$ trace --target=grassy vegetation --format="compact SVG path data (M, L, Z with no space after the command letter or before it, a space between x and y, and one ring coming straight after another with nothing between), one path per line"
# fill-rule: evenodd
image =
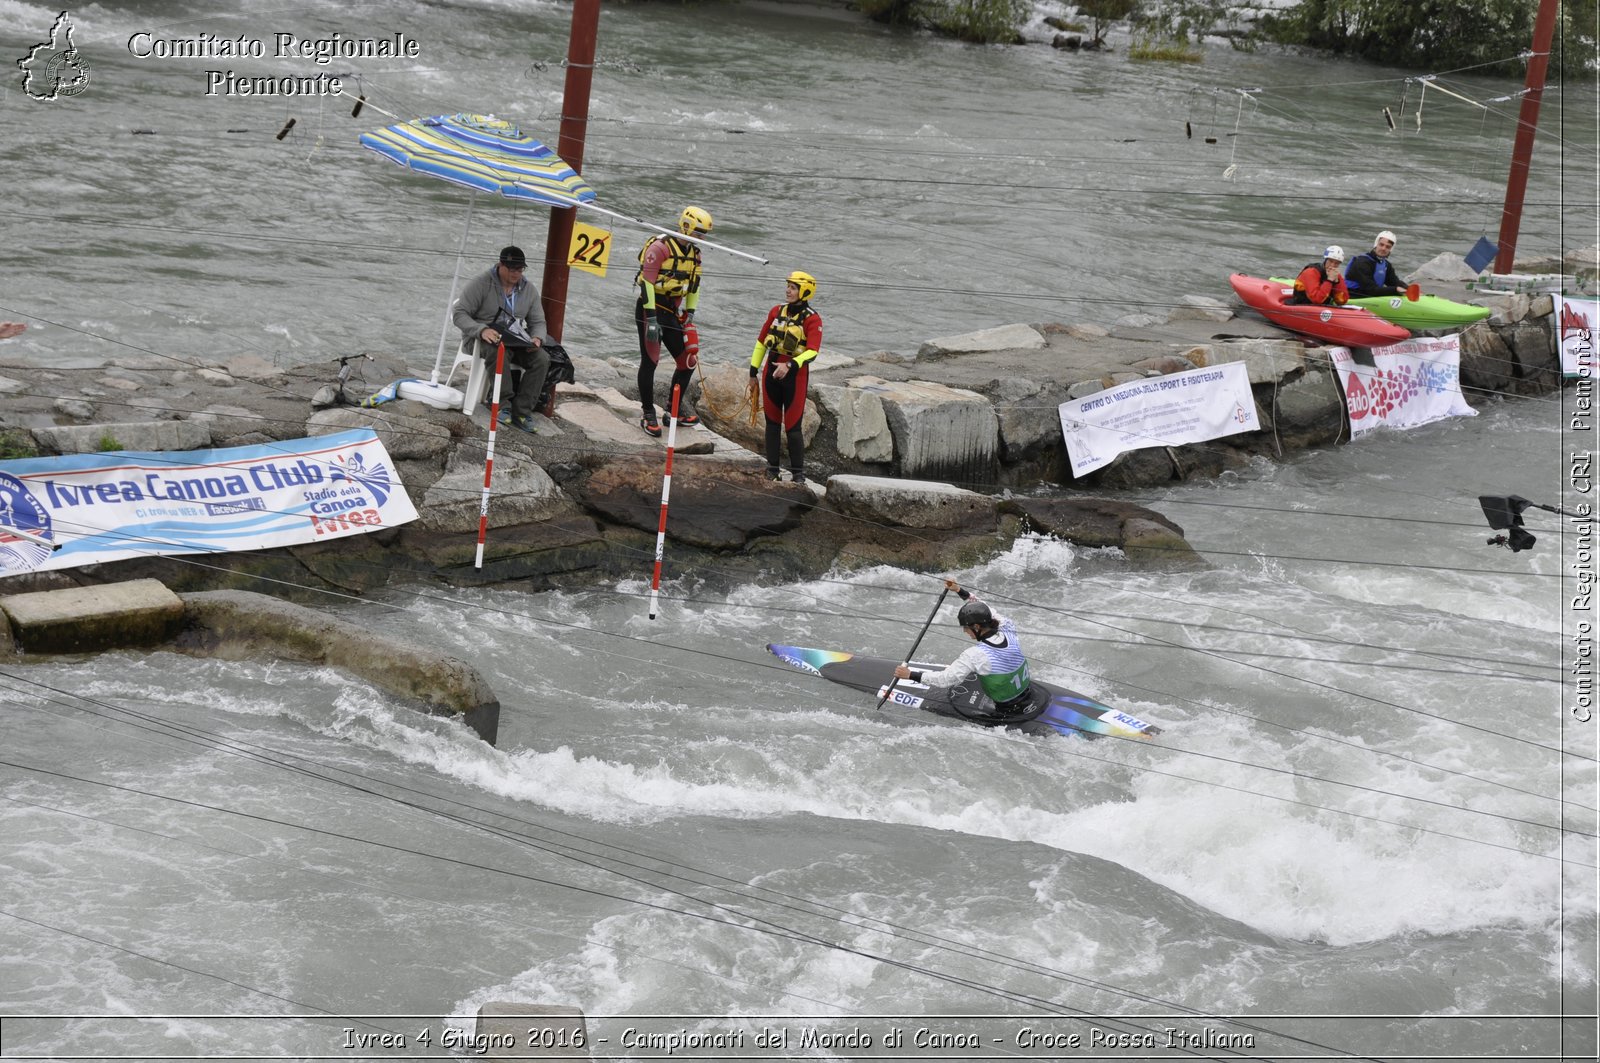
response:
M1202 63L1204 51L1185 40L1142 35L1134 38L1130 45L1127 53L1130 60L1190 63Z
M37 457L39 452L30 434L17 429L0 429L0 460L13 460Z

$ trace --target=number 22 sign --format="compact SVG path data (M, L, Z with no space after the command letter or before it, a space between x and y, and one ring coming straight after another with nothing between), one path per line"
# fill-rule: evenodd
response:
M612 237L610 232L579 222L574 222L568 260L568 266L605 277Z

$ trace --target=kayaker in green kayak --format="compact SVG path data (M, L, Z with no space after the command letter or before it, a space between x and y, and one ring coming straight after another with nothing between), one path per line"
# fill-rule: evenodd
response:
M1408 284L1400 277L1388 259L1396 243L1395 234L1387 229L1377 233L1372 249L1351 259L1345 271L1345 281L1351 298L1407 295Z

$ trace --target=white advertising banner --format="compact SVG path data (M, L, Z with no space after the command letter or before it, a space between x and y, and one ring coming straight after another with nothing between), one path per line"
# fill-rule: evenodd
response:
M1187 444L1260 429L1246 365L1236 362L1125 383L1059 406L1059 414L1074 476L1080 476L1108 464L1123 452L1144 448Z
M1356 363L1347 347L1331 348L1335 370L1346 395L1352 440L1380 427L1407 429L1448 417L1477 415L1462 396L1459 371L1460 359L1459 334L1434 338L1416 338L1372 349L1374 367Z
M1557 295L1558 340L1562 373L1570 377L1581 376L1591 378L1596 376L1595 330L1600 323L1600 300L1571 299Z
M233 552L319 541L372 532L412 521L418 516L374 430L357 429L326 436L227 449L180 452L112 452L0 462L0 575L68 568L140 556Z

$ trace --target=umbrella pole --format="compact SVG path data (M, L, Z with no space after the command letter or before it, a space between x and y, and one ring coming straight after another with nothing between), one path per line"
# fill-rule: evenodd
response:
M430 383L437 386L448 333L452 320L460 267L467 243L473 206L476 196L476 189L470 195L466 221L458 250L458 254L452 278L451 292L445 308L435 365L430 378Z

